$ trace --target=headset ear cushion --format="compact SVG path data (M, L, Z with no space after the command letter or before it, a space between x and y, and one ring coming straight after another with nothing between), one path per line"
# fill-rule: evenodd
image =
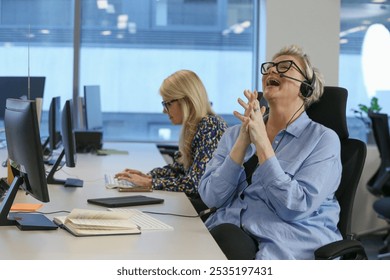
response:
M312 87L310 82L306 80L305 81L301 83L300 90L301 93L304 98L306 98L310 97L313 92L313 87Z
M300 87L300 91L303 97L306 98L310 97L313 93L315 86L316 80L316 76L314 70L312 76L311 81L306 80L302 82Z

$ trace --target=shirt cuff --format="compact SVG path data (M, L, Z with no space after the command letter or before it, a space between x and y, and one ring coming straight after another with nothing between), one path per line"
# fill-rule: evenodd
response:
M255 171L252 178L252 182L260 182L260 185L265 186L267 186L275 184L275 181L281 181L282 178L284 178L285 174L284 170L281 167L276 157L277 156L272 156L272 157L268 159L260 165L259 164L258 170ZM263 175L266 174L266 176Z
M221 178L225 181L232 184L236 184L240 177L241 176L237 176L238 173L239 175L244 168L242 165L238 164L231 159L230 155L228 156L227 156L221 167L220 172Z

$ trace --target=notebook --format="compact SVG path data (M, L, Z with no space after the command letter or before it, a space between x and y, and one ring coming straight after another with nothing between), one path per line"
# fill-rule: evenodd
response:
M70 215L54 217L54 223L76 236L85 236L108 235L140 234L141 232L139 226L130 220L132 213L120 212L113 212L93 210L83 209L73 209Z
M136 195L134 196L124 196L112 197L98 198L88 199L87 202L93 204L112 208L119 207L134 206L141 205L156 204L163 203L164 199L157 198L146 196L140 195Z

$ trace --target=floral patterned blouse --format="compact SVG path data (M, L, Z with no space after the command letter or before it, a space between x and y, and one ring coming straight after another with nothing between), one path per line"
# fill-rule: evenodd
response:
M193 195L198 193L197 189L200 180L205 170L207 164L212 157L220 139L227 127L226 122L220 117L212 115L208 115L202 119L199 123L191 145L193 161L192 165L186 171L183 165L176 160L180 157L180 152L176 152L173 163L167 165L163 167L155 168L148 173L152 176L152 185L155 190L162 190L184 192L188 195Z

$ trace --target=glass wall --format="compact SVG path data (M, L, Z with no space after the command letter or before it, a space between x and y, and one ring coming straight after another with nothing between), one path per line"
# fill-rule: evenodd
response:
M82 27L80 65L80 93L84 85L100 85L102 108L104 115L104 139L121 140L166 141L177 141L180 127L172 126L167 116L162 114L161 98L159 94L159 87L165 77L180 69L189 69L195 71L204 82L214 109L217 113L231 115L233 110L237 108L236 100L245 88L252 88L252 71L254 35L254 5L252 0L239 1L235 0L132 0L124 1L116 0L105 1L87 0L82 2Z
M37 1L25 0L0 0L0 76L20 76L24 77L31 76L46 76L45 83L44 100L43 107L48 109L52 96L61 96L64 100L72 98L73 64L73 32L74 16L73 18L74 4L72 0L41 0ZM42 130L41 134L44 136L48 134L46 114L42 118ZM17 94L21 96L27 96L28 92L13 93L7 92L0 92L3 103L5 96Z
M180 127L171 125L167 117L162 113L161 100L158 91L163 79L177 70L184 69L195 70L204 82L216 112L224 117L230 124L237 123L231 112L240 109L235 100L242 94L243 89L255 89L258 73L253 64L259 58L254 48L259 18L257 14L259 1L255 0L59 0L0 0L0 76L46 76L43 110L45 114L53 96L61 96L62 102L73 97L74 30L80 31L79 87L76 91L82 96L84 85L100 85L104 125L104 140L149 141L160 141L177 142ZM387 71L390 41L389 29L390 21L390 5L385 1L341 0L340 67L339 85L349 89L348 110L348 123L352 137L363 139L367 138L365 125L353 112L361 103L368 104L372 96L378 97L384 113L390 113L390 86ZM47 116L43 113L42 134L47 134ZM74 16L78 2L80 6L80 19ZM81 26L74 27L74 22L80 22Z
M340 45L339 76L339 82L340 86L347 88L349 92L347 113L349 130L352 137L372 142L373 140L370 130L368 119L363 113L363 122L360 114L354 112L359 109L359 104L369 105L372 97L377 97L382 108L381 112L390 114L390 80L388 77L389 70L387 68L390 62L390 35L389 31L390 25L390 4L386 1L375 0L373 1L341 0L341 22Z

